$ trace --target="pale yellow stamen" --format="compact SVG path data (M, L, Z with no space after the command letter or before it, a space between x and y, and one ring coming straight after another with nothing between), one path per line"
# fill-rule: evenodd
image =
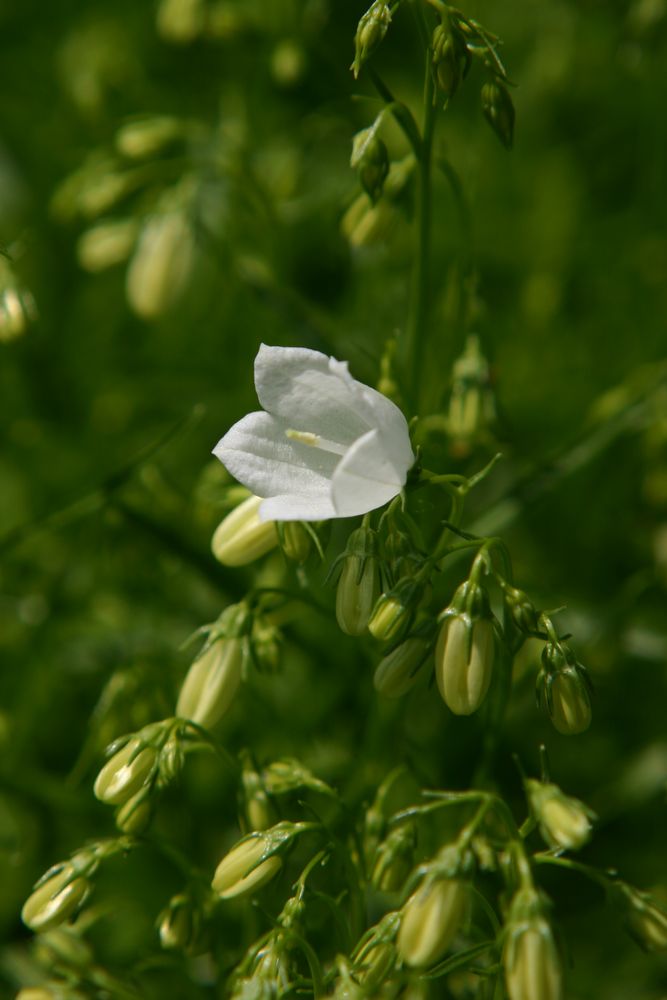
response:
M285 432L286 437L294 441L338 455L343 455L348 451L346 447L335 442L331 441L311 432L288 429Z

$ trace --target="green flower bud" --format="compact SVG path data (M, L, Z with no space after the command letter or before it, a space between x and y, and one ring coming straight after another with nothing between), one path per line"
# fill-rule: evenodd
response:
M371 882L375 889L386 892L398 891L403 885L411 869L416 841L416 832L414 824L406 823L391 831L383 842L379 845L371 875Z
M435 650L435 669L436 679L441 696L452 712L457 715L470 715L480 707L489 688L495 657L495 635L492 621L487 618L472 619L468 613L454 613L446 616L441 626Z
M85 231L80 237L77 243L77 254L80 266L89 272L97 273L125 261L130 255L134 247L138 231L138 225L136 219L120 219L100 223Z
M560 963L549 924L541 917L535 916L525 922L508 925L503 955L503 963L505 971L505 979L509 1000L562 1000L562 980Z
M617 883L613 887L611 900L622 910L628 931L643 949L650 952L667 950L667 911L658 905L650 895L624 883Z
M441 23L435 27L432 38L432 57L433 73L436 84L448 100L454 95L468 70L471 58L464 41L458 32L452 29L449 24Z
M139 738L133 737L120 749L115 752L99 772L94 785L94 793L97 798L110 805L122 805L130 799L151 780L157 769L158 753L154 747L146 744Z
M343 559L343 568L337 585L336 602L336 615L339 626L346 634L355 636L364 634L380 591L379 569L376 556L377 546L375 533L363 527L351 533Z
M261 776L255 768L252 759L248 756L244 761L241 778L242 782L242 793L241 808L245 821L245 827L253 831L262 831L273 825L277 820L276 811L268 794Z
M495 401L491 385L490 365L481 350L478 336L470 335L467 339L463 353L454 362L452 370L452 387L448 411L448 430L452 440L452 450L457 455L464 456L470 453L472 443L494 423L496 415Z
M564 735L572 735L582 733L589 727L592 715L591 700L591 684L586 671L577 661L571 649L564 644L547 643L542 655L542 669L537 679L537 693L538 703L543 703L556 730Z
M387 148L383 141L377 135L377 124L361 131L354 136L350 166L356 170L362 187L374 205L382 193L384 183L389 171L389 160Z
M153 815L153 807L150 796L150 790L145 787L119 807L116 813L115 821L118 829L124 833L133 836L139 836L144 833L149 826Z
M154 320L161 316L173 306L185 289L193 267L195 247L193 229L185 212L181 208L152 215L145 223L142 229L126 274L126 292L129 305L136 314L145 320Z
M383 657L374 674L374 685L379 694L389 698L398 698L408 692L415 682L420 668L431 651L435 626L435 622L429 621L421 625L402 642Z
M512 100L508 90L499 80L485 83L481 90L482 110L485 118L497 135L504 146L508 149L512 148L515 117L515 112Z
M270 841L264 834L252 835L236 844L218 865L212 881L212 888L221 898L226 899L248 894L255 891L272 879L280 869L282 862L276 854L266 856L271 846Z
M158 917L157 926L161 946L166 950L176 950L195 955L201 945L200 924L200 913L190 897L186 894L179 894L172 897L167 906Z
M72 916L81 905L91 889L91 884L87 878L77 874L73 865L69 861L47 872L23 905L21 914L23 922L33 931L42 932L58 926Z
M212 550L216 559L224 565L234 567L245 565L263 556L278 544L278 535L275 522L260 520L258 511L262 498L250 496L224 518L214 533L212 541Z
M206 729L211 729L220 721L229 709L235 697L241 682L244 657L244 646L243 639L236 637L223 637L213 642L191 666L181 688L176 708L176 715L180 718L188 719Z
M37 942L38 948L37 953L40 964L50 967L57 963L65 963L68 967L84 969L93 964L93 951L89 944L73 928L64 926L57 926L40 934Z
M409 627L415 612L422 598L424 591L423 583L411 577L405 577L387 592L380 596L374 608L367 628L376 639L386 642L392 642L398 639Z
M595 816L584 804L575 798L566 796L555 784L539 782L533 779L527 779L525 785L531 807L539 823L541 835L550 848L558 850L577 850L588 842L592 833L591 820Z
M282 550L287 558L301 565L306 562L312 550L313 542L308 528L302 522L294 521L292 522L278 522L278 529Z
M469 884L461 879L432 877L426 879L402 907L400 928L397 940L397 949L404 963L413 968L424 968L432 965L440 959L452 944L464 918L469 896Z
M390 976L396 963L397 954L395 946L388 942L378 942L365 950L355 962L352 972L358 983L363 986L367 995L375 995L382 985Z
M385 35L391 22L391 13L389 5L385 0L376 0L361 18L358 25L355 38L355 57L351 68L356 79L363 64L372 53L379 46Z

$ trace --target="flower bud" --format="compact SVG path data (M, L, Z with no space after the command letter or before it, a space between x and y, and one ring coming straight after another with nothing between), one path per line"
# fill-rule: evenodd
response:
M512 100L508 90L498 79L483 85L481 93L482 109L485 118L497 135L504 146L508 149L512 148L515 116L515 112Z
M389 159L386 146L377 134L377 125L358 132L354 137L350 164L352 168L356 170L362 187L374 205L382 193L384 183L389 171Z
M470 63L470 55L462 38L449 24L441 23L435 27L432 38L432 57L433 71L435 82L447 99L451 98L456 92L462 80L466 74Z
M200 941L200 913L189 896L185 894L179 894L172 897L167 906L158 917L157 924L161 947L168 950L177 950L192 954L197 952Z
M508 926L506 941L503 953L503 963L505 971L505 978L509 1000L559 1000L562 996L561 967L549 924L541 917L535 916L526 921Z
M381 986L390 977L396 962L396 950L393 944L386 942L379 942L366 949L355 963L352 971L355 978L359 984L363 986L367 995L376 995Z
M355 39L355 56L352 69L356 80L362 65L382 41L391 22L391 13L389 5L385 0L375 0L367 12L363 15L358 24Z
M418 671L431 651L434 623L428 621L397 646L384 656L374 673L374 685L379 694L389 698L397 698L407 693L416 681Z
M618 883L613 886L612 900L623 912L628 931L643 949L650 952L667 950L667 911L656 904L655 900L647 893L641 892L637 889L625 883Z
M436 646L435 659L436 679L441 696L452 712L457 715L470 715L479 708L487 692L490 683L495 657L495 635L492 621L487 618L471 619L467 613L457 613L446 616L441 626Z
M206 729L211 729L220 721L229 709L235 697L241 682L244 657L244 644L241 638L224 637L215 641L192 663L181 689L176 708L176 715L180 718L188 719Z
M312 550L313 544L309 529L305 527L304 522L294 521L278 522L278 529L282 550L288 559L301 565L306 562Z
M212 881L212 888L221 898L226 899L250 893L261 887L276 875L282 864L281 859L274 854L264 857L270 849L270 844L265 835L247 837L235 845L218 865Z
M378 848L371 875L371 883L373 887L381 891L390 892L398 891L403 885L410 871L416 842L416 832L414 824L409 823L392 830Z
M454 362L452 370L452 386L448 412L448 430L452 440L452 452L461 457L469 454L472 445L495 420L495 402L492 389L489 364L481 350L478 336L470 335L467 339L463 353Z
M115 819L117 828L124 833L133 836L139 836L144 833L150 824L153 813L153 808L150 796L145 788L134 795L118 808Z
M76 873L72 864L68 862L51 870L52 874L47 873L24 903L21 914L23 922L33 931L40 932L53 928L66 921L80 906L90 890L91 885L88 879Z
M252 760L249 755L245 757L241 777L242 796L241 803L241 809L245 822L245 828L254 831L265 830L277 821L275 809L267 792L261 776L257 771Z
M542 655L542 668L537 679L537 695L539 703L544 703L553 724L557 731L567 736L582 733L589 727L592 715L591 700L591 684L586 671L577 661L572 650L564 644L547 643Z
M122 805L130 799L151 780L156 770L158 761L158 753L155 748L134 737L129 740L122 748L115 752L99 772L94 785L94 794L100 800L111 805Z
M525 785L531 807L539 823L541 835L550 848L558 850L575 850L581 848L590 838L592 831L591 823L592 813L584 804L575 798L566 796L555 784L538 782L533 779L527 779Z
M216 559L224 565L234 567L245 565L263 556L278 544L278 535L275 522L260 520L258 510L262 501L260 497L250 496L226 516L217 527L212 540L212 550Z
M14 286L8 286L0 294L0 343L12 341L25 333L30 323L34 321L37 315L37 309L32 295L27 289Z
M157 25L158 33L167 41L178 44L187 44L193 41L201 32L205 26L206 14L204 0L161 0L157 14Z
M126 292L129 305L137 315L144 319L151 320L158 318L170 309L178 299L186 286L192 270L195 246L193 230L184 210L176 209L151 216L144 225L126 275Z
M100 223L85 231L80 237L77 243L77 254L80 266L89 272L96 273L123 262L128 258L135 244L139 225L135 219L120 219Z
M368 629L375 638L381 641L387 642L396 641L409 627L416 609L423 595L423 584L414 578L406 577L401 580L389 591L381 595L377 601L368 624Z
M426 879L404 905L401 911L401 923L397 941L398 952L405 963L412 968L422 968L432 965L441 958L450 946L456 935L464 917L469 894L468 883L462 879L435 878Z
M94 961L92 948L84 938L71 926L57 926L40 934L37 944L37 957L40 964L50 968L57 964L65 964L70 967L83 969L89 967Z
M117 149L122 155L132 159L139 159L156 155L176 139L181 137L183 130L182 122L172 116L163 115L148 117L126 123L117 131L115 141Z
M366 629L380 590L379 570L376 555L377 545L375 533L363 527L353 531L348 540L341 575L338 582L336 597L336 615L339 626L346 634L355 636L363 634Z

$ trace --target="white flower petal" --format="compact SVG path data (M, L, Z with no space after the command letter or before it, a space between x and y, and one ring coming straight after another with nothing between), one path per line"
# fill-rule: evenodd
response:
M368 432L351 446L336 468L332 480L332 498L337 517L352 516L365 513L385 504L399 493L405 481L405 473L402 480L400 474L379 446L380 432L375 429Z
M248 415L234 425L215 447L214 452L231 474L258 496L265 497L296 494L330 502L330 480L339 458L327 452L289 440L285 433L286 427L283 422L264 412L256 412Z
M259 508L259 516L262 521L278 520L283 521L301 520L305 521L328 520L337 516L333 503L329 496L316 498L311 495L302 496L292 494L275 496L263 500Z

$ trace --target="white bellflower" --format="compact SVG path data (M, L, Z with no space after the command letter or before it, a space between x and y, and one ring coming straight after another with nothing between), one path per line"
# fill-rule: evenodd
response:
M353 379L346 363L309 349L260 346L254 365L256 391L264 411L251 413L232 426L213 451L233 476L263 500L258 512L261 520L319 520L360 515L386 504L400 492L415 458L410 444L407 421L398 407L379 392Z

